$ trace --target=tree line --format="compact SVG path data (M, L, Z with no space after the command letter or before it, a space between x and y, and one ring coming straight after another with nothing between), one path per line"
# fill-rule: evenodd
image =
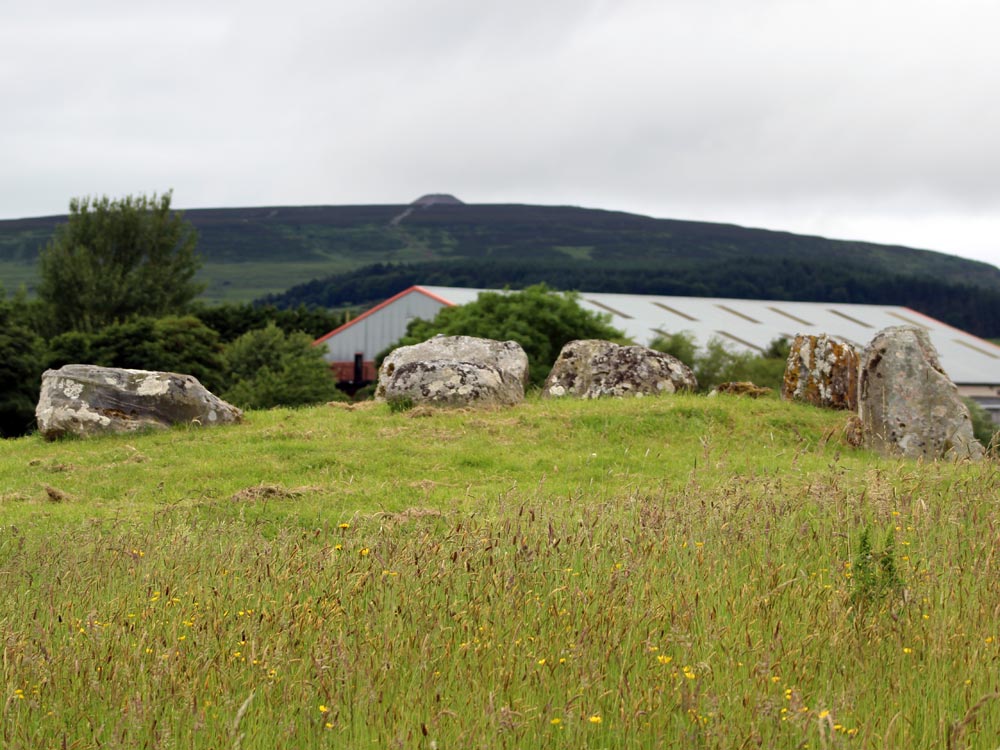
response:
M542 282L554 289L594 292L755 299L793 300L906 306L986 339L1000 337L1000 292L989 288L924 276L893 276L877 270L865 270L812 259L800 260L784 257L754 257L738 263L703 263L695 259L662 263L626 262L621 263L493 259L470 261L457 260L416 263L379 263L298 285L282 293L265 297L261 301L281 308L312 305L332 308L369 305L383 300L415 284L480 288L522 288Z
M341 398L320 350L311 345L314 338L344 323L344 315L313 306L279 308L272 305L228 304L208 307L195 301L202 288L193 280L201 262L196 250L197 234L178 212L170 210L171 195L71 200L69 220L39 255L40 281L37 298L30 300L23 291L9 297L0 289L0 435L11 438L31 430L43 371L72 363L181 372L197 377L207 388L240 407L253 408L310 403Z

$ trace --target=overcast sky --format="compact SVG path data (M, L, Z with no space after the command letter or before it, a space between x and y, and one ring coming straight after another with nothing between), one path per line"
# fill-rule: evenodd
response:
M927 248L1000 264L1000 4L995 0L286 0L282 2L185 0L157 3L108 0L0 1L0 219L65 213L72 196L173 191L176 208L407 202L429 192L449 192L472 203L520 202L616 209L667 218L706 220Z

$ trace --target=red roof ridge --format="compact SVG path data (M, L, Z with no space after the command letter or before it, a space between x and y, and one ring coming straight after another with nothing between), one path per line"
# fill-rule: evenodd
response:
M429 291L423 287L418 285L413 285L380 303L335 329L314 340L312 345L317 345L322 343L339 333L354 325L380 310L402 298L414 292L418 292L434 300L453 307L455 303Z

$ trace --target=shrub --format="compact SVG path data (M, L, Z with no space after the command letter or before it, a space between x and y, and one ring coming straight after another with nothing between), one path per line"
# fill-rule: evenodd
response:
M987 410L971 398L963 398L970 414L974 436L983 446L989 449L997 449L997 443L1000 439L1000 426L993 422Z
M245 333L226 347L225 356L231 381L228 389L224 391L223 398L243 408L269 408L277 406L294 406L348 399L337 387L321 350L313 347L311 337L303 333L286 333L271 322L267 327Z

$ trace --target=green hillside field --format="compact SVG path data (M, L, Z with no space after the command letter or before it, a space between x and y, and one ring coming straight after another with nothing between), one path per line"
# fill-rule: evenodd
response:
M402 747L427 748L890 748L913 747L993 748L1000 733L1000 476L995 459L978 464L922 464L880 458L843 442L844 414L766 399L684 396L628 400L540 401L498 411L396 411L380 404L250 412L242 425L46 443L38 435L5 442L0 461L0 617L3 639L0 745L11 750L42 748Z

